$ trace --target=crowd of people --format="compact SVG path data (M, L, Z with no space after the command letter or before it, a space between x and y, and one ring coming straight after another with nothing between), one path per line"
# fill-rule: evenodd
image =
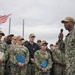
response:
M71 17L66 17L65 19L60 22L63 23L65 28L69 32L65 38L65 40L63 40L63 35L62 31L60 32L58 36L58 40L55 45L51 44L50 44L48 49L48 45L47 47L48 43L46 40L37 40L37 42L35 42L35 36L36 38L35 34L31 33L29 36L29 40L25 40L20 36L16 36L13 34L12 34L5 36L3 40L1 40L2 38L5 34L0 30L0 75L75 75L75 29L74 24L75 26L75 20ZM19 59L17 59L18 55L19 57ZM22 58L24 58L24 59L22 62ZM21 55L20 57L19 55L20 55Z

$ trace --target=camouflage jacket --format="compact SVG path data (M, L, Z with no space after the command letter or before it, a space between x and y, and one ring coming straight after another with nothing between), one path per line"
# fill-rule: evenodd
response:
M27 48L23 46L13 46L10 48L9 55L9 60L11 63L9 64L17 64L19 62L16 60L16 56L21 53L24 57L26 62L24 64L26 65L28 63L29 59L29 52Z
M50 69L52 67L52 63L50 54L46 51L44 52L41 51L43 50L39 50L35 52L34 57L35 63L38 68L39 71L42 67L41 65L43 60L47 60L48 64L46 68L46 69Z
M74 29L70 32L69 32L65 39L65 51L67 60L72 60L74 59L75 61L75 29ZM72 58L73 59L71 59L71 58Z
M56 47L54 51L53 52L53 59L55 64L59 64L60 66L60 62L65 62L65 53L58 48L60 47Z
M5 61L7 58L7 45L4 41L0 41L0 52L3 52L4 54L3 58L4 60ZM2 63L0 64L2 65L6 64L4 62Z

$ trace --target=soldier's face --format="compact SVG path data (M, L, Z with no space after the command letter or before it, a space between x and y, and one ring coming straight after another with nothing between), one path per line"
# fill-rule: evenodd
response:
M69 31L72 27L73 23L70 21L68 22L64 22L64 25L65 29Z
M15 40L17 39L12 39L12 40L15 45L17 41Z
M34 42L35 37L31 37L29 38L31 42Z
M41 42L37 42L38 45L41 46Z
M50 46L50 49L53 50L55 49L55 46Z
M19 40L16 42L20 45L22 45L22 40Z
M47 47L47 45L43 44L45 45L41 45L41 49L45 51Z

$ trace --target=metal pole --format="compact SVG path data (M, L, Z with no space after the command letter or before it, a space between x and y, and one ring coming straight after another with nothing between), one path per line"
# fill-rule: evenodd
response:
M24 39L24 18L23 21L23 25L22 36Z
M11 25L11 18L9 18L9 33L10 35Z

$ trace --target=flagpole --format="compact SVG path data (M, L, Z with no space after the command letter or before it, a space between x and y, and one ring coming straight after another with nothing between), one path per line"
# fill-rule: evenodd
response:
M23 25L22 36L24 39L24 18L23 21Z
M11 25L11 18L9 18L9 33L10 35Z

